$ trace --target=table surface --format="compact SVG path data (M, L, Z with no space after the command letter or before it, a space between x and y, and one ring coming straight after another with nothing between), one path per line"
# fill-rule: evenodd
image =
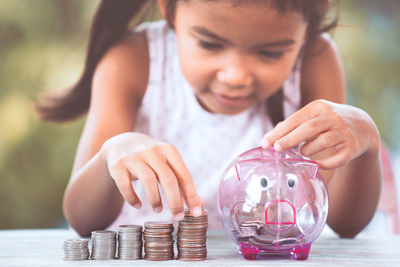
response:
M39 230L0 230L0 266L127 266L146 266L173 266L180 265L203 266L289 266L394 266L400 266L400 235L393 235L373 236L366 234L361 234L354 239L341 239L334 235L322 235L313 243L308 260L300 261L281 259L273 259L250 261L243 259L237 252L235 244L222 232L208 231L207 247L208 253L207 260L198 262L187 262L176 260L158 262L143 260L125 260L97 261L93 260L75 261L63 261L63 243L65 239L78 237L72 231L63 229L43 229Z

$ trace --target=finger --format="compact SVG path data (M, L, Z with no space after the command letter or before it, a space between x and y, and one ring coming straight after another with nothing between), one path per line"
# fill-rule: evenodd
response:
M140 161L136 160L134 161L128 161L126 165L129 171L138 179L139 179L142 185L149 203L153 209L153 211L158 213L162 211L162 204L160 194L158 188L158 184L156 176L152 169L147 164L145 161Z
M183 194L186 203L192 215L196 217L202 215L203 206L203 202L198 195L191 175L178 151L175 147L171 145L165 149L165 154L169 165L175 174L177 178L180 189Z
M279 139L286 135L293 130L303 123L316 117L320 114L320 109L316 107L315 101L311 103L289 116L288 118L283 121L279 122L273 129L264 135L261 145L263 148L267 148L273 145Z
M312 119L300 125L292 131L275 142L274 147L275 150L280 151L293 147L299 144L304 141L315 138L318 135L328 130L332 122L324 118L318 117L319 118Z
M321 134L312 140L308 142L303 145L302 146L300 150L302 155L309 157L313 156L315 154L325 150L331 147L335 148L334 147L343 142L343 136L338 133L337 131L333 131L331 130L332 131L327 131Z
M326 170L332 169L343 166L345 164L349 161L351 160L351 154L350 150L346 146L342 146L342 148L337 151L334 155L325 159L317 161L319 165L322 169L328 169Z
M183 206L180 189L177 178L172 170L168 164L166 159L158 155L154 155L149 159L152 169L153 169L164 192L168 203L169 208L174 217L174 219L179 221L184 218L184 213Z
M127 202L132 206L138 209L140 209L142 205L141 201L140 200L134 190L132 186L131 179L130 175L127 169L123 168L125 169L120 169L117 171L114 170L116 177L113 177L116 184L122 196L125 200Z

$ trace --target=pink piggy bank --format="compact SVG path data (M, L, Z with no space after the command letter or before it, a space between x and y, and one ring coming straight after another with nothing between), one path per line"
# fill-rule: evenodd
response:
M257 147L241 154L230 163L224 172L219 188L218 202L220 216L226 231L238 246L239 253L246 259L253 259L275 256L280 256L298 260L307 260L311 244L320 234L326 222L328 207L328 196L325 184L318 172L318 164L304 157L295 149L289 149L283 152L277 152L272 149L264 149Z

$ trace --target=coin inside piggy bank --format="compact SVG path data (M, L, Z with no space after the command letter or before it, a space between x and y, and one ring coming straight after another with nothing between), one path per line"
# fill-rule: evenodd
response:
M247 259L251 259L280 256L298 260L307 260L312 243L320 234L326 222L328 207L328 196L324 180L318 172L318 164L302 156L297 149L289 149L283 152L278 152L272 149L264 149L258 147L243 153L237 157L228 165L223 174L220 184L218 198L220 216L226 231L234 242L238 245L238 251Z

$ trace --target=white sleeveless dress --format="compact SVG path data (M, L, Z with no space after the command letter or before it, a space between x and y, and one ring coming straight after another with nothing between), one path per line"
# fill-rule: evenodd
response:
M233 158L243 152L259 145L263 135L273 127L267 112L265 103L259 104L236 115L213 114L202 108L196 98L193 90L183 76L180 65L175 32L163 21L142 24L138 29L146 32L148 43L150 59L150 67L149 82L138 113L137 122L134 131L146 134L154 138L174 145L179 151L193 177L197 192L204 202L204 207L209 213L209 229L223 229L218 214L217 194L220 178L224 169ZM149 220L171 220L171 215L161 189L160 192L162 196L164 210L159 214L155 214L148 203L143 189L139 181L134 181L133 185L143 204L140 210L135 209L125 202L121 213L108 229L116 229L118 225L131 223L141 224ZM300 68L301 60L297 60L296 64L283 86L284 102L284 117L288 116L299 108L300 102Z

